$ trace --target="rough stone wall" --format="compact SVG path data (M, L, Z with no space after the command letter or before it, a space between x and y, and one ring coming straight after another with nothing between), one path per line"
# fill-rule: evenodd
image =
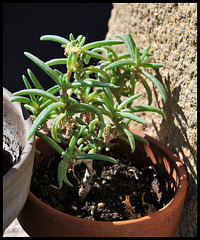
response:
M196 236L196 229L197 221L196 212L197 201L196 197L197 165L197 3L113 3L113 7L108 25L109 27L107 36L116 39L114 36L119 33L124 34L130 33L135 41L139 49L143 50L152 42L152 46L150 52L154 54L155 62L165 65L158 70L152 70L151 73L159 79L164 84L168 99L164 103L157 90L151 84L154 99L151 105L159 107L165 112L165 117L151 113L139 115L147 122L144 126L138 125L133 126L156 138L160 139L168 145L179 157L186 167L188 175L188 188L184 208L179 227L175 236ZM143 88L138 86L137 93L143 92L145 98L145 92ZM125 50L121 46L115 50L120 53ZM147 100L140 100L140 103L147 104ZM139 101L135 105L139 105Z

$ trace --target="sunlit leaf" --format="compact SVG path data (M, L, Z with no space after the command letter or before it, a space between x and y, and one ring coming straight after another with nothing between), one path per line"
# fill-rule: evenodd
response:
M124 132L126 135L128 137L131 148L131 151L134 152L135 150L135 141L133 135L128 129L124 128L124 130L123 128Z
M102 41L98 41L90 43L85 45L81 48L83 52L84 51L92 48L94 48L102 46L108 46L112 45L123 44L123 42L118 40L104 40Z
M145 121L141 118L131 113L122 112L121 110L121 112L117 112L116 115L120 117L129 119L136 122L143 124L145 124Z
M124 100L118 107L118 111L122 110L123 108L134 100L138 98L144 94L137 94L135 95L134 95Z
M99 154L79 154L75 155L72 157L78 160L85 159L89 159L98 160L105 161L113 163L116 163L116 160L114 158L107 156Z
M45 36L41 36L40 39L40 40L45 41L43 40L54 41L62 44L66 44L65 45L69 43L70 41L62 37L55 35L43 35Z
M25 95L36 95L45 97L45 98L53 100L54 102L58 102L60 100L52 94L46 91L39 89L24 89L26 90L21 90L17 92L16 92L12 95L16 96Z
M33 136L38 128L44 121L50 113L54 110L59 107L63 107L64 109L65 105L66 104L59 102L55 102L51 104L44 109L37 117L33 123L33 124L29 132L27 139L28 140Z
M123 60L119 60L112 63L105 68L105 70L111 69L113 68L120 67L118 68L125 66L125 65L136 66L136 63L132 61L134 60L126 59L121 59Z
M41 60L33 55L27 52L24 52L25 55L37 65L48 75L56 82L56 84L60 85L59 78L57 74L46 64Z
M167 96L165 90L163 86L159 81L159 80L149 73L144 70L139 69L137 70L141 73L151 81L153 82L153 83L158 89L160 93L164 100L165 101L167 100Z

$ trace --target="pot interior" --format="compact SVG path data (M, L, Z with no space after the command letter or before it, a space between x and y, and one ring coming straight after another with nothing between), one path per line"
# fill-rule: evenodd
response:
M176 167L176 156L169 149L165 147L164 151L159 147L158 142L159 141L154 141L154 139L150 137L150 139L147 139L149 143L149 146L139 141L135 140L136 148L134 152L135 153L131 153L131 149L129 145L125 142L120 139L117 139L113 141L117 144L114 146L114 151L123 152L127 152L127 153L132 155L133 159L137 159L137 166L144 167L149 166L153 166L159 175L160 175L165 178L166 184L167 189L173 197L179 184L179 179ZM159 144L163 145L162 143Z
M7 151L10 155L13 163L17 163L20 159L19 158L24 147L26 143L26 140L24 136L26 136L27 132L25 128L25 121L29 116L20 103L10 102L10 99L13 95L5 89L2 90L4 90L3 101L3 149Z
M112 150L121 153L126 153L132 155L133 159L136 159L136 165L141 167L152 166L154 167L158 174L165 178L166 184L166 188L169 192L171 196L174 196L177 189L179 185L179 179L177 169L177 165L176 163L177 159L176 155L171 152L162 142L160 142L149 136L147 136L147 141L149 142L149 146L135 139L136 148L134 152L135 153L131 153L131 149L129 145L121 139L116 139L112 141L116 144L115 145ZM35 156L35 167L37 167L44 161L51 157L56 151L49 147L47 143L43 142L41 139L37 138L36 144L36 148L42 153ZM146 134L145 137L146 139Z

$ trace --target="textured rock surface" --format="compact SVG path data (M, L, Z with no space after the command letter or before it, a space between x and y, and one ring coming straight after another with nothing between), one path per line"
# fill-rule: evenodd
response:
M151 51L154 55L155 62L162 63L164 66L157 71L153 70L151 73L159 79L164 85L167 92L168 101L163 102L157 90L151 84L154 100L152 105L162 108L165 113L164 119L160 115L152 114L139 115L146 120L145 126L133 125L133 126L165 142L179 157L186 167L188 174L188 189L183 212L179 228L175 236L196 236L196 218L196 212L197 201L196 197L197 165L197 3L114 3L109 22L109 28L107 36L115 39L114 35L118 33L125 34L130 33L133 37L140 50L144 49L152 42ZM147 100L139 100L136 104L147 104ZM138 93L145 92L139 85L137 89ZM125 50L120 46L117 50L119 53Z

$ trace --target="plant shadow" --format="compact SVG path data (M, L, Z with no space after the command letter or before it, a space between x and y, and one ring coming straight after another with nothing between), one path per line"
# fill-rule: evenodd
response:
M178 103L180 99L181 85L177 86L171 92L170 79L169 73L167 78L165 78L165 84L163 84L162 76L160 74L158 69L155 69L156 74L156 78L164 85L167 95L167 100L165 103L162 99L163 109L165 116L160 125L160 129L157 128L156 123L152 120L153 125L157 134L159 138L163 140L168 146L179 158L182 156L183 163L187 166L191 173L193 179L197 182L197 175L194 169L188 158L185 153L186 152L194 159L194 163L197 168L197 156L196 151L190 143L189 137L187 131L188 127L188 122L186 117L182 109ZM161 108L158 98L157 91L156 93L155 88L153 88L156 99L157 105Z
M195 169L197 169L197 152L190 142L190 137L187 132L188 127L188 121L183 110L179 104L181 88L181 85L178 86L171 90L171 84L170 77L169 73L166 79L165 77L165 84L163 84L162 76L160 74L158 69L155 69L156 74L156 78L164 85L167 95L167 100L165 103L162 99L163 109L165 116L160 125L160 129L157 128L155 121L151 121L153 125L158 137L163 140L168 147L181 159L186 168L188 182L188 186L182 215L180 221L179 226L174 236L197 236L197 224L196 226L197 218L197 175ZM158 107L161 107L156 90L153 87L153 89ZM195 124L189 128L197 127L197 123L193 123ZM193 158L193 162L189 161Z

